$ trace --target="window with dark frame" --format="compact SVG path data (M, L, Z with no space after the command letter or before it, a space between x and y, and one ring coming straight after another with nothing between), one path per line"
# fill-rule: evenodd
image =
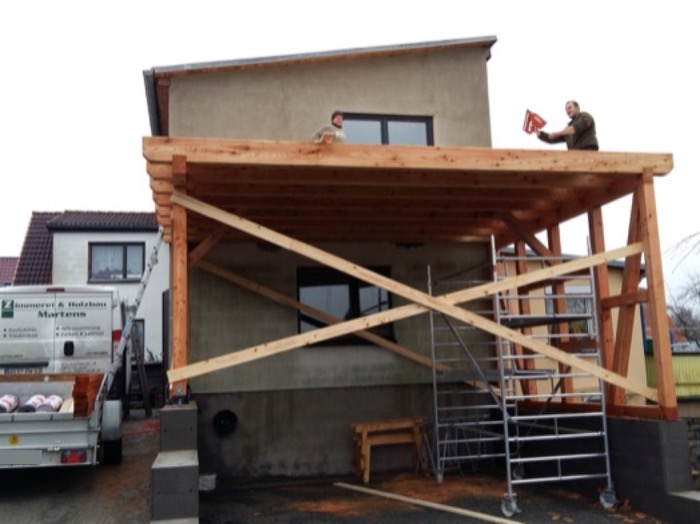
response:
M89 269L88 282L137 281L141 279L145 264L145 243L89 243L89 259L88 263Z
M430 146L434 145L432 117L393 115L385 115L358 113L343 113L344 118L343 129L349 143L359 144L392 145L421 145Z
M154 360L153 356L150 354L150 350L145 346L145 319L133 319L131 337L132 342L134 346L133 350L142 352L142 357L146 362Z
M592 313L591 291L590 286L583 285L581 286L572 286L570 285L565 287L565 296L560 298L564 298L566 306L566 313L570 315L580 315L582 318L572 320L568 322L568 333L572 336L593 336ZM554 300L559 297L555 297L551 288L547 288L546 313L550 315L554 313ZM548 326L550 333L554 332L552 326Z
M330 268L318 267L302 267L297 269L297 290L299 302L324 312L340 320L348 320L377 313L391 308L391 296L387 291ZM329 324L308 314L300 311L298 317L298 333L306 333ZM369 344L369 342L352 334L327 340L325 345ZM390 323L370 329L370 331L389 340L394 340L393 327ZM390 270L389 266L369 267L373 271L388 277Z

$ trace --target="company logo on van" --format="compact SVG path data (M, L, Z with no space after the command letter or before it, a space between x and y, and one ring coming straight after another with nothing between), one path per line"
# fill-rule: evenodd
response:
M3 299L1 306L1 318L14 318L14 299Z

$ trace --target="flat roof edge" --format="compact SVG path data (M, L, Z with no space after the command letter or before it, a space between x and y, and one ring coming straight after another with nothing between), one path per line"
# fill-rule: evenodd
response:
M496 36L485 36L472 38L443 40L382 46L354 48L338 50L252 58L195 63L177 65L154 67L150 70L155 76L175 76L203 71L233 69L248 66L292 63L300 61L321 61L337 58L368 55L377 55L397 53L407 53L447 47L486 47L490 49L497 40Z

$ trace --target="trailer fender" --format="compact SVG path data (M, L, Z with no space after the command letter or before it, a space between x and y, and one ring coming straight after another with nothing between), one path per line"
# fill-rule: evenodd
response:
M115 441L121 439L122 407L122 401L118 399L116 400L106 400L104 403L102 418L102 428L101 432L103 441Z

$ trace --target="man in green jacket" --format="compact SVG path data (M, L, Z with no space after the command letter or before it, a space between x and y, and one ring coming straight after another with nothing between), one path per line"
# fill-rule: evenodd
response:
M539 130L536 132L536 136L544 142L550 143L558 143L565 142L568 150L590 150L597 151L599 148L597 139L594 119L589 113L581 111L577 101L566 101L565 110L568 116L571 120L563 130L549 133Z

